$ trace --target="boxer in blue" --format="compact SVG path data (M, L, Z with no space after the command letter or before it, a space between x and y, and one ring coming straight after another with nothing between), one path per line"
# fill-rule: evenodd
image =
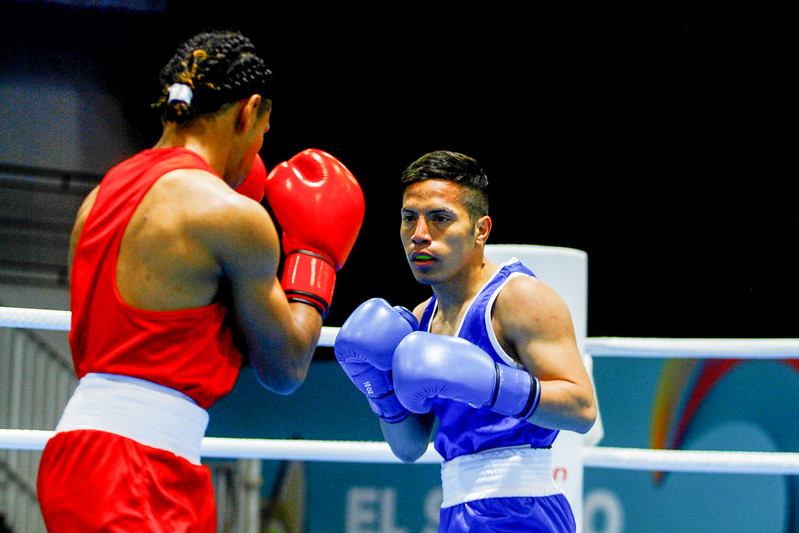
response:
M337 359L354 384L367 396L370 406L380 420L382 432L396 456L407 463L417 460L426 450L438 418L435 447L444 459L442 470L443 500L440 515L439 532L524 531L566 532L575 530L574 516L566 498L554 483L551 464L551 446L560 429L586 433L595 422L597 411L591 380L581 361L569 312L563 300L517 260L499 266L486 258L483 251L493 223L488 215L487 177L474 159L454 152L433 152L412 163L403 173L401 238L415 280L430 286L434 295L411 311L375 298L360 305L343 325L333 346Z

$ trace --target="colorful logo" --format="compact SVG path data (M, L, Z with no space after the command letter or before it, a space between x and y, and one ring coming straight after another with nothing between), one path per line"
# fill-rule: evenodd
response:
M655 393L650 430L650 448L655 449L686 449L692 438L730 421L742 421L757 428L769 437L777 451L794 452L799 451L799 418L795 414L799 399L799 360L683 359L666 359L663 365ZM789 476L789 506L786 531L799 531L799 482L795 476ZM729 450L748 451L743 444L731 436ZM663 472L652 472L655 485L661 484L666 476Z

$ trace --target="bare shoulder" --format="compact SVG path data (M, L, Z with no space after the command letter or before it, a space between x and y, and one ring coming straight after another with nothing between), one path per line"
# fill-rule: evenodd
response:
M154 185L150 194L156 196L153 200L159 203L163 199L167 199L169 204L185 210L198 216L214 216L235 215L232 211L240 211L245 215L249 206L259 205L246 197L237 193L215 174L199 169L181 169L164 174Z
M80 231L85 223L92 208L95 202L100 186L98 185L88 194L79 207L76 216L75 223L75 227L73 231L77 231L79 236Z
M500 324L503 330L510 332L531 329L536 332L551 331L557 331L563 328L572 329L571 315L565 302L557 292L541 280L530 276L517 276L510 279L500 292L496 299L493 311L495 320Z
M273 222L263 206L249 198L237 193L216 175L198 169L182 169L165 174L158 182L158 190L153 192L168 202L158 202L177 217L196 238L223 246L263 246L266 241L273 244L277 241L277 233Z
M68 253L68 264L71 266L76 247L90 212L95 202L100 186L97 186L89 193L80 206L77 212L70 237L70 241Z

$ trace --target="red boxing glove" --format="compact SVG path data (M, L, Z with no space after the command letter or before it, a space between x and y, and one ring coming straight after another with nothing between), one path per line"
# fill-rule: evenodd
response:
M256 154L251 170L234 190L239 193L252 199L260 203L264 196L264 188L267 177L265 166L259 154Z
M362 223L365 209L363 193L357 181L349 170L332 155L317 149L306 149L273 169L267 177L264 190L266 197L283 232L282 245L286 257L281 283L290 301L297 301L317 307L324 319L329 310L337 271L341 269L354 245Z

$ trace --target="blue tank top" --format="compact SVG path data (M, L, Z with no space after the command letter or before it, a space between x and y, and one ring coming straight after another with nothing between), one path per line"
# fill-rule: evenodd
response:
M463 402L437 398L433 402L433 410L440 421L434 444L437 451L446 461L461 455L502 447L526 445L536 448L550 447L559 431L539 427L526 421L504 416L485 408L474 408ZM535 275L517 260L513 259L504 264L481 290L469 306L456 336L467 340L484 350L498 363L518 368L523 368L503 351L496 338L491 321L491 312L495 299L510 277L521 275ZM434 295L426 308L420 322L420 330L428 331L437 306L437 301Z

